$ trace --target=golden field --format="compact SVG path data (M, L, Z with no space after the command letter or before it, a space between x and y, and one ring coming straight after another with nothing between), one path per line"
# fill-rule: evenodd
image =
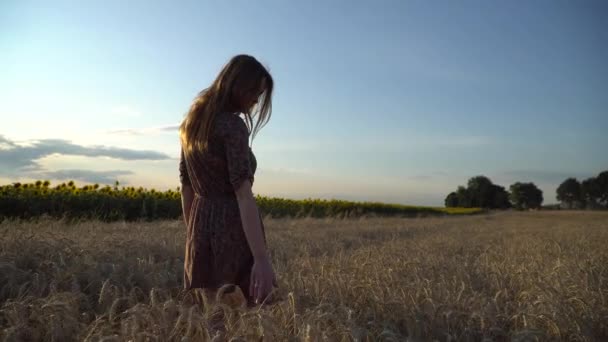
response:
M22 221L6 220L0 224L0 340L11 341L206 341L367 341L461 341L608 340L608 212L493 212L472 216L419 218L295 219L265 219L268 240L280 285L274 304L248 310L223 298L201 305L196 295L181 292L185 230L183 221L117 222L84 221L71 224L56 220Z

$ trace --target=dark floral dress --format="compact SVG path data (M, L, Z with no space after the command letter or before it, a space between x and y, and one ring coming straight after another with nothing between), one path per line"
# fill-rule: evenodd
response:
M249 133L244 121L235 113L220 113L215 118L207 150L203 152L196 151L187 156L181 148L179 168L181 185L190 185L195 193L188 222L184 266L184 285L185 289L198 288L216 289L225 284L234 284L239 286L249 301L253 300L248 294L251 270L254 260L243 230L238 203L234 192L243 181L248 179L253 183L257 163L249 145ZM263 233L264 227L260 216Z

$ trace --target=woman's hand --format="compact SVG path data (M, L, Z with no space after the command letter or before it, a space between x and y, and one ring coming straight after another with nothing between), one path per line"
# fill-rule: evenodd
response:
M249 246L254 259L254 264L252 268L250 282L249 293L257 303L263 301L271 293L273 285L276 285L276 278L267 251L264 235L262 229L260 215L251 188L251 183L248 179L241 182L239 187L235 192L238 202L243 229Z
M254 299L256 304L263 302L270 294L277 283L275 274L269 258L266 256L255 258L251 273L249 293Z

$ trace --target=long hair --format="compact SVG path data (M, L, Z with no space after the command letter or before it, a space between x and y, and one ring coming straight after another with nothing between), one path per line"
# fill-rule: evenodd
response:
M267 123L271 116L272 106L273 79L265 67L253 57L248 55L237 55L232 58L223 68L210 87L201 91L195 98L179 129L180 138L184 149L184 153L190 153L194 150L203 151L207 148L215 117L219 112L240 112L244 114L247 127L253 139L259 130ZM245 94L249 96L257 91L262 91L256 105L251 108L239 108L242 106L239 102ZM255 117L255 126L253 123Z

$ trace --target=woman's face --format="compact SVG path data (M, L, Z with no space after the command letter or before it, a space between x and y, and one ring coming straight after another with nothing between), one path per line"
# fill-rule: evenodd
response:
M265 91L264 82L263 80L260 85L257 89L255 89L252 91L247 92L242 96L241 103L245 111L248 111L252 109L257 103L260 97L263 93Z

